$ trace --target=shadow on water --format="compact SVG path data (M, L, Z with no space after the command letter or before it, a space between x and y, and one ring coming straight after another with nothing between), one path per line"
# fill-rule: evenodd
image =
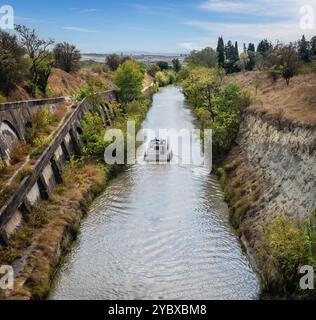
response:
M256 299L259 295L259 282L241 249L240 245L229 224L227 207L223 200L223 195L217 179L202 167L185 165L134 165L113 180L105 191L92 205L88 217L83 223L78 241L55 279L50 298L55 299ZM163 89L154 96L153 105L148 114L143 126L147 128L192 128L194 121L190 109L186 107L184 97L178 88L171 86Z

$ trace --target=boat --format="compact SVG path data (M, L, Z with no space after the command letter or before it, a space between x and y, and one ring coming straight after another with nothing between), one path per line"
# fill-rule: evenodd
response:
M155 140L151 140L146 151L144 156L144 160L148 162L170 162L172 159L173 154L169 144L167 140L161 139L163 140L157 139L153 139Z

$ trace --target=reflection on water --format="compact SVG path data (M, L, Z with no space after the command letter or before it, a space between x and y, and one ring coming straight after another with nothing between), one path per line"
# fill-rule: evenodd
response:
M217 180L202 167L178 165L135 165L112 181L106 190L92 205L88 217L83 223L78 241L57 276L51 294L51 299L256 299L259 294L259 283L245 256L241 250L238 240L229 226L227 208ZM143 127L150 128L192 128L194 119L189 108L186 107L183 95L176 87L171 86L161 90L154 98L153 106L149 112Z

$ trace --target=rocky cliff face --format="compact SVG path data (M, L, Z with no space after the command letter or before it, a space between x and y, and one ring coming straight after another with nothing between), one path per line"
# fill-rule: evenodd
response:
M282 213L296 219L307 218L316 207L316 126L304 125L270 117L262 113L249 110L244 114L241 124L237 142L240 147L246 154L249 161L256 172L256 174L265 185L261 200L261 208L258 208L257 215L272 215L276 213Z

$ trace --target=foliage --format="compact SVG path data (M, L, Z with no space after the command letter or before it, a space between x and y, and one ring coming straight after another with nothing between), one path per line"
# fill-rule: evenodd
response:
M1 95L0 96L0 103L5 103L7 101L6 98Z
M159 87L161 87L166 86L175 82L176 77L174 73L175 72L169 71L160 71L156 73L155 80Z
M245 89L241 90L239 86L235 83L229 83L224 86L224 73L222 69L200 68L189 69L189 75L182 83L183 91L189 102L193 107L202 128L208 128L213 130L213 153L218 158L224 155L229 149L233 140L238 132L240 112L242 108L250 104L252 99L249 91Z
M178 58L174 58L172 61L173 68L174 72L178 73L181 69L181 64L179 59Z
M80 135L85 144L84 151L85 154L96 157L102 160L105 148L108 144L104 140L105 129L103 121L99 114L90 112L85 114L84 118L81 123L82 125L83 133Z
M148 70L147 72L150 76L154 78L157 72L161 71L160 67L156 64L151 64L148 66Z
M65 42L61 43L57 43L53 51L55 59L55 66L67 72L76 71L80 68L80 64L81 56L80 52L75 46Z
M302 61L307 62L310 60L310 54L311 54L309 46L309 42L307 41L306 40L305 35L303 35L301 40L298 43L298 52L299 56Z
M272 46L271 42L270 42L266 39L260 41L257 47L257 53L261 54L264 57L266 57L269 51L271 50Z
M235 47L230 40L227 44L225 47L225 60L224 67L227 73L232 73L237 72L239 71L238 64L239 56L237 43L236 41Z
M37 84L39 89L44 93L46 93L47 86L49 77L52 71L52 68L54 64L54 60L53 53L52 55L51 53L47 55L45 59L40 61L37 67L38 77L38 79Z
M124 56L120 56L116 54L111 54L107 55L105 63L109 67L111 71L116 71L120 65L124 63L125 61L130 60L130 57Z
M25 145L20 141L15 141L12 146L11 148L10 155L10 160L11 164L15 164L20 162L25 159L26 154Z
M18 44L16 37L6 32L0 31L0 89L7 95L12 87L21 83L27 74L28 68L28 61L25 57L25 51L23 47Z
M125 103L132 101L136 99L141 96L142 87L144 76L139 66L134 60L128 60L119 67L115 73L114 78L114 82L120 88L119 96L122 102Z
M80 102L87 97L92 95L96 93L92 87L82 87L79 92L76 94L72 96L72 100L78 103Z
M225 47L223 37L219 37L216 51L217 53L218 62L218 66L222 68L224 67L225 59Z
M298 225L289 219L280 214L278 214L268 227L260 244L257 248L257 254L260 259L266 282L266 286L269 291L283 291L283 293L291 293L298 292L299 278L300 280L299 268L304 265L311 265L316 267L315 253L316 235L314 225L314 221L304 225Z
M207 48L200 50L202 51L197 51L195 50L191 52L189 56L186 57L186 61L190 67L198 66L206 67L210 68L218 66L217 65L217 54L212 48L208 47Z
M46 89L45 83L45 79L49 70L51 70L51 67L48 61L51 61L51 55L48 49L55 41L51 39L47 40L40 39L33 28L33 31L25 26L20 25L16 25L15 29L20 37L20 41L26 50L31 60L31 65L30 69L31 75L31 92L34 96L36 92L36 86L39 85L39 80L42 88Z
M159 68L161 71L167 70L169 69L169 65L168 62L164 61L158 61L156 64Z

